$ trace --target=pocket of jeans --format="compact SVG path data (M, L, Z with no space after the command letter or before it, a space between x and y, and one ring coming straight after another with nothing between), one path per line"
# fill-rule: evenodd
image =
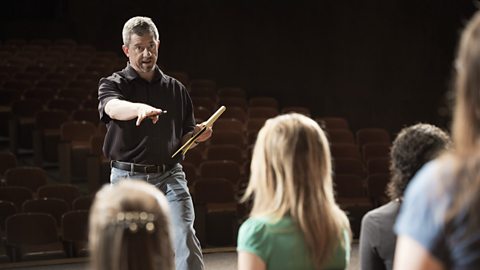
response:
M170 178L167 182L168 189L166 193L170 192L178 199L189 197L190 195L184 173L180 168L177 172L177 170L173 171L171 176L168 178ZM167 194L167 198L168 196L170 194Z

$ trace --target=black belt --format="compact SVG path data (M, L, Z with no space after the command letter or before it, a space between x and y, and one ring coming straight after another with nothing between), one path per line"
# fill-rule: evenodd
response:
M160 165L153 165L139 164L126 162L118 161L112 161L111 163L111 167L127 171L141 173L163 173L170 170L175 166L173 165L164 164Z

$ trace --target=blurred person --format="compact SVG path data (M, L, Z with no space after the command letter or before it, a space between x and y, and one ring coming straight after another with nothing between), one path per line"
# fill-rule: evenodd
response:
M349 263L351 233L348 219L335 202L332 181L331 157L328 142L324 133L314 120L299 114L286 114L268 120L260 131L253 152L250 180L243 200L253 198L253 206L249 218L241 226L238 237L238 270L277 269L345 269Z
M369 212L363 217L360 236L359 249L360 266L362 270L392 269L395 250L396 238L393 227L401 205L405 188L416 173L425 163L436 158L449 146L450 140L449 135L438 127L428 124L417 124L402 129L399 133L394 141L390 154L390 169L391 179L387 187L387 192L391 201L385 205L382 206Z
M452 127L453 148L450 152L424 166L418 173L407 188L405 197L399 216L395 225L395 230L398 236L394 262L394 269L406 269L410 270L423 269L435 270L440 269L480 269L480 113L480 12L477 12L466 26L461 37L455 64L456 71L455 86L455 106Z
M92 270L152 270L156 269L167 270L175 270L173 249L171 241L170 225L168 204L163 194L153 186L142 181L131 180L122 182L117 185L105 185L96 195L90 213L89 235L90 265Z
M141 179L155 186L166 194L172 214L172 222L174 226L174 240L176 266L178 270L190 270L203 269L203 258L200 245L193 228L194 220L194 208L182 167L179 162L183 160L182 154L172 158L174 152L204 126L204 124L195 124L192 101L185 87L177 80L163 73L156 64L160 42L158 30L152 20L146 17L133 17L126 22L122 31L123 43L122 49L129 61L124 69L100 80L98 93L100 118L108 126L103 148L104 155L111 160L111 183L116 184L122 179L130 178ZM213 130L209 128L196 139L194 146L209 139Z

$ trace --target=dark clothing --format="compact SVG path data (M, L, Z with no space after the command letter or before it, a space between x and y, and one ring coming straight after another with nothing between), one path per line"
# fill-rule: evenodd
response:
M380 207L369 212L363 217L360 236L359 253L361 269L364 270L374 270L385 269L389 270L393 268L393 260L395 251L396 239L393 228L400 209L400 203L396 201L392 201L387 204Z
M131 66L127 65L125 69L100 80L98 97L99 101L99 111L101 120L107 124L107 131L104 142L103 150L106 157L110 159L135 163L157 165L166 164L173 165L180 160L172 160L171 156L179 147L183 136L194 129L195 123L193 112L193 106L189 95L185 87L175 79L165 74L157 66L153 80L149 82L141 78ZM136 127L136 118L128 121L112 120L104 111L105 106L111 99L116 99L147 104L167 111L167 113L160 115L157 123L153 124L151 120L147 118L140 125Z
M156 67L153 80L149 82L141 78L131 66L127 65L125 69L106 78L101 78L99 86L99 110L101 120L107 124L107 130L103 150L106 156L112 160L111 181L112 185L124 179L140 179L152 184L164 192L168 200L171 212L170 216L174 235L176 270L204 270L201 248L193 227L194 219L194 208L182 167L177 160L172 160L171 156L180 146L182 137L187 133L193 130L195 125L192 102L185 87L178 81L164 74ZM126 121L113 120L104 111L106 103L112 99L116 99L147 104L168 112L160 115L157 123L153 124L150 118L145 119L140 126L136 126L137 118Z

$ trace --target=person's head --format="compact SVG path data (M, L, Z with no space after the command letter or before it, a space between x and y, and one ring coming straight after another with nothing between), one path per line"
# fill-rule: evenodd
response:
M402 198L407 185L419 169L427 162L437 157L449 146L450 142L449 135L438 127L428 124L417 124L405 128L400 131L393 143L390 155L391 160L390 169L392 178L388 185L388 194L391 200Z
M144 73L152 73L155 67L158 56L158 49L160 44L158 31L155 25L151 19L147 17L142 17L138 16L130 19L124 25L122 33L123 41L123 45L122 47L125 54L129 59L130 65L141 75Z
M142 181L132 180L125 180L115 185L104 186L96 195L91 209L89 229L89 246L91 254L91 268L95 270L170 269L174 269L174 258L171 239L168 204L163 194L154 186Z
M328 141L323 131L315 121L305 116L293 113L278 116L268 120L260 131L253 152L250 181L245 194L244 200L250 197L254 198L251 216L266 216L276 219L289 215L296 223L302 231L316 266L322 265L339 241L341 233L344 229L349 230L348 220L335 203L333 191L331 173L331 159Z
M480 136L480 14L478 11L470 21L463 32L458 49L457 58L455 63L456 73L455 89L456 93L454 116L453 122L452 135L456 151L461 154L468 154L478 150L477 147Z

